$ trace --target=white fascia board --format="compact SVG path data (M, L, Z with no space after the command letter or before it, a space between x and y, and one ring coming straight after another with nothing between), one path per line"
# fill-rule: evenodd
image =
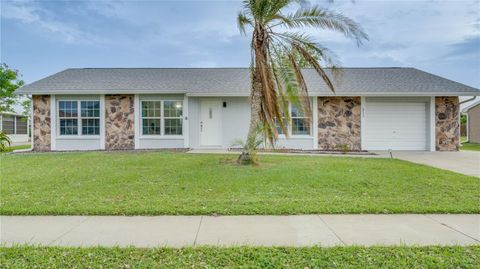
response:
M480 90L478 93L466 92L408 92L365 92L357 92L332 94L324 93L309 93L310 96L327 97L334 97L355 96L359 96L382 97L392 97L422 96L480 96Z
M232 93L218 92L205 93L199 92L189 92L186 90L114 90L110 91L104 90L44 90L42 91L17 91L16 95L24 95L28 94L35 95L69 95L112 94L186 94L187 96L198 97L247 97L251 94L249 91ZM480 96L480 91L476 92L405 92L399 91L397 92L355 92L341 93L311 92L308 94L313 97L323 97L346 96L376 96L380 97L397 96Z
M250 97L249 92L245 93L187 93L186 95L190 97Z
M93 94L97 95L106 94L104 95L123 94L185 94L188 92L185 90L83 90L80 89L76 90L53 90L31 91L18 91L14 94L19 95L27 95L25 94L34 95L54 95L52 94L61 95L89 95Z
M373 96L377 97L406 96L480 96L480 90L478 93L466 92L404 92L369 92L371 93L360 92L340 93L336 94L330 93L326 93L310 92L308 96L315 97L337 97L350 96ZM248 97L250 93L186 93L187 96L196 97Z

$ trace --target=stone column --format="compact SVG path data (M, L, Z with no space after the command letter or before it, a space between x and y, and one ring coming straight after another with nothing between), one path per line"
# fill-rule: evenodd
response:
M49 95L32 95L33 113L33 151L51 151L51 119L50 102L51 100Z
M105 95L105 146L106 150L130 150L135 148L134 135L135 137L134 124L134 95Z
M319 149L324 150L338 150L346 147L349 150L361 150L361 97L318 97L318 141Z
M459 151L460 135L459 112L459 99L456 95L452 97L435 97L435 113L436 151Z

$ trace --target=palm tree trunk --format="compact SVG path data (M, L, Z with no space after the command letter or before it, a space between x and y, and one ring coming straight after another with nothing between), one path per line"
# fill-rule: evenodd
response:
M252 156L254 151L256 150L255 146L255 142L257 138L260 124L261 124L260 118L262 98L262 85L256 70L255 69L253 73L252 84L252 90L250 98L250 109L251 113L250 120L249 129L246 142L241 154L238 159L239 164L250 164L255 163L255 156Z
M252 86L250 100L251 115L248 136L243 150L238 159L238 163L245 164L256 164L256 142L261 122L262 104L262 96L263 84L261 71L259 66L266 66L267 54L265 39L266 34L265 30L261 25L257 24L255 29L253 32L253 39L252 46L255 57L254 67L252 81Z

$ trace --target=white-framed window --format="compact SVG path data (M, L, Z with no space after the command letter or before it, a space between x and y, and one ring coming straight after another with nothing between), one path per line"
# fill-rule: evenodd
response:
M149 135L158 136L179 136L183 135L183 101L177 100L143 100L141 103L141 124L142 122L141 131L142 135L149 136Z
M142 101L142 135L161 135L161 101Z
M311 129L312 122L311 118L304 114L303 110L289 102L287 106L290 116L290 121L287 121L285 117L281 117L283 121L289 136L311 136ZM284 135L284 134L278 123L278 120L276 120L276 125L277 131L279 135Z
M311 135L311 118L306 116L302 109L300 109L297 107L293 105L290 106L291 124L291 135Z
M2 115L2 130L0 130L6 134L15 134L15 116L11 115L5 115Z
M60 136L69 136L78 135L85 136L100 135L100 101L96 100L58 100L58 111L59 133Z

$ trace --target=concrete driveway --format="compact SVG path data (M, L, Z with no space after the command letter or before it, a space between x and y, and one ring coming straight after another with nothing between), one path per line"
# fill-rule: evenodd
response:
M480 177L480 152L476 151L443 152L431 152L421 151L417 152L413 151L393 151L393 157L399 159L421 164L427 165L468 175Z

